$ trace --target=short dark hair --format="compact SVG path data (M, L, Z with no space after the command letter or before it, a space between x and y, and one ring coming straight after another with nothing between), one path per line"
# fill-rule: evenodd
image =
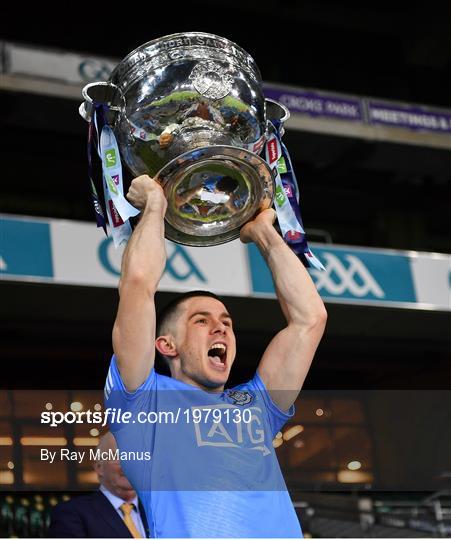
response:
M158 312L157 317L156 333L156 337L162 335L161 331L168 320L175 315L180 305L187 300L193 297L210 297L215 299L221 302L223 301L220 297L213 293L209 291L199 290L194 290L179 295Z

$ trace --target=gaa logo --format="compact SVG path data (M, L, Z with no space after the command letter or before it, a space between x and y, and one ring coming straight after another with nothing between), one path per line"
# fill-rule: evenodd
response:
M348 293L355 297L360 298L371 295L378 299L384 298L385 294L383 290L372 275L361 259L354 255L349 254L343 255L344 263L335 255L329 252L324 252L322 257L326 271L324 272L312 269L310 273L314 276L316 287L318 292L323 291L330 294L339 296Z
M87 59L82 61L79 65L78 70L81 77L84 81L92 81L108 79L115 66L113 63L106 63L102 61L95 59Z

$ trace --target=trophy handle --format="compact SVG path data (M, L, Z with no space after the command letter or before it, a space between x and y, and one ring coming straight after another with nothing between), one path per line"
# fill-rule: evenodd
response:
M266 116L269 121L276 120L280 122L283 131L283 126L286 121L290 118L290 112L287 107L276 101L267 97L265 100L266 110Z
M91 120L94 103L103 103L109 105L110 116L109 120L112 125L114 124L118 113L125 113L125 98L118 86L110 82L94 82L86 85L81 92L84 99L79 108L79 113L85 121L90 122ZM120 99L120 105L113 105L117 100L116 98L119 93Z

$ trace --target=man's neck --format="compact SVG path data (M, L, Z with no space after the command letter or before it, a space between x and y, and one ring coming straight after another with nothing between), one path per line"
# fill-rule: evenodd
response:
M171 377L184 383L195 387L210 393L222 393L224 390L224 385L213 387L205 385L195 380L188 376L183 373L171 373Z
M114 490L110 489L104 485L102 483L99 489L103 492L107 491L111 494L120 499L126 502L132 502L136 497L136 492L133 490Z

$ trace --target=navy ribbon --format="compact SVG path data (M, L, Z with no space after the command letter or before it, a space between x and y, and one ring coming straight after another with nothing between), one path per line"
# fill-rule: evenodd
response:
M96 131L95 123L102 122L102 126L105 122L104 109L104 105L93 103L93 109L90 121L88 127L87 155L88 159L88 173L90 184L91 199L93 204L97 226L98 227L102 227L106 235L108 236L105 215L98 194L94 180L92 156L92 150L94 145L98 153L99 134Z
M286 147L282 141L283 127L280 121L276 120L270 120L274 130L274 134L278 140L281 148L282 165L279 169L280 178L286 195L302 231L305 231L301 215L299 200L299 192L298 185L289 153ZM313 267L319 270L326 270L321 262L317 259L308 246L306 234L297 230L282 231L284 240L307 268ZM286 171L281 170L284 164Z

